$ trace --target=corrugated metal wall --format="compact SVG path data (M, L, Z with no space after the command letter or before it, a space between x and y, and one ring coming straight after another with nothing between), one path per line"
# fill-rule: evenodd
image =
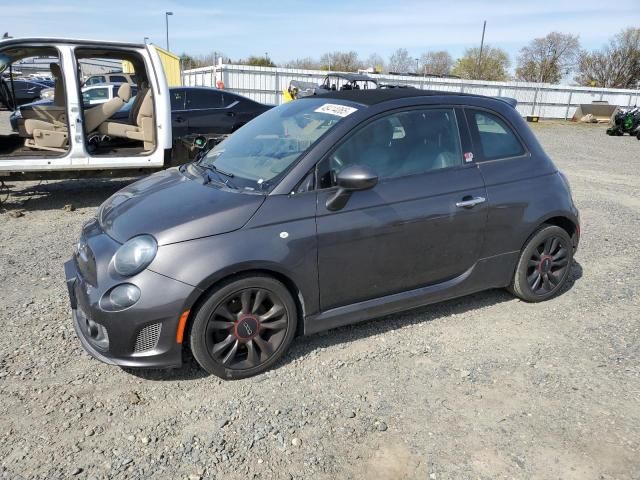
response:
M483 95L512 97L518 100L518 111L523 115L538 115L544 118L570 119L579 104L595 101L608 101L611 105L628 106L640 103L640 91L583 87L517 82L497 82L390 75L375 75L375 78L384 83L395 83L413 86L419 88L479 94ZM327 72L323 71L260 67L241 65L222 64L214 66L183 71L183 85L188 86L202 86L215 87L218 81L224 82L224 88L267 104L280 104L283 100L282 90L287 88L291 80L320 83Z
M182 74L181 70L180 57L156 45L153 45L156 50L157 51L163 65L163 68L169 87L176 87L182 85ZM122 69L124 73L134 73L133 65L127 61L122 61Z

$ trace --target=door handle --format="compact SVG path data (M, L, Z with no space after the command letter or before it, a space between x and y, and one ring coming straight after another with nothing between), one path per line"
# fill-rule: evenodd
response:
M475 197L471 198L467 197L464 197L462 201L456 202L456 207L461 208L472 208L478 204L483 203L486 201L486 197Z
M230 111L225 114L230 117L235 117L236 113L235 115L235 112Z

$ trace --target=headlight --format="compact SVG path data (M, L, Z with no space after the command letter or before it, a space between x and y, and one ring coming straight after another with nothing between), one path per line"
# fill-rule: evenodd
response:
M48 99L53 98L54 94L54 91L50 90L45 90L41 92L41 98L44 99Z
M148 266L155 257L157 250L157 241L150 235L140 235L130 239L117 250L113 258L113 264L117 273L124 276L131 276L137 274Z
M117 311L125 309L135 304L141 298L141 292L139 288L132 284L125 283L116 286L109 290L100 300L100 306L103 310L110 311Z

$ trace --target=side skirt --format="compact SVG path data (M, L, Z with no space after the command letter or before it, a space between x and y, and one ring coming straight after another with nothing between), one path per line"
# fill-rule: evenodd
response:
M441 283L335 308L304 318L304 334L308 335L330 329L355 323L447 300L492 288L500 288L508 286L512 278L520 252L516 251L482 259L466 271L457 277Z

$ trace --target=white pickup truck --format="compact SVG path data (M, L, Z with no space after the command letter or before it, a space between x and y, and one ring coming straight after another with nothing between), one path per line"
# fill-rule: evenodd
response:
M53 104L32 107L22 118L19 133L14 133L5 125L0 125L0 178L1 179L59 178L87 176L114 176L137 175L172 166L172 133L169 89L158 53L153 45L64 39L36 38L0 40L0 109L11 110L17 109L13 84L16 77L16 63L29 58L49 58L51 75L55 83ZM97 61L128 64L132 67L137 83L137 94L133 95L130 84L120 85L116 97L97 106L83 105L81 87L82 69L95 65ZM112 118L126 103L131 101L128 119ZM0 111L0 122L8 123L9 113Z

